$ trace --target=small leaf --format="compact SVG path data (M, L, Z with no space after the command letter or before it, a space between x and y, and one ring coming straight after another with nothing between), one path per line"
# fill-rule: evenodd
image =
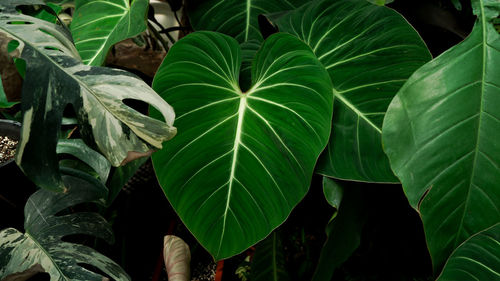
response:
M20 102L10 102L8 101L5 93L4 90L2 83L1 76L0 77L0 108L10 108L15 105L19 103Z
M168 235L164 237L164 248L163 253L165 265L169 281L190 281L190 264L191 256L189 246L180 238L172 235Z

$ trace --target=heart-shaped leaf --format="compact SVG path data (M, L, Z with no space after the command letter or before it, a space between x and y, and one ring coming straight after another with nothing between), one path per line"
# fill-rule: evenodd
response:
M445 264L443 271L437 279L437 281L475 280L498 280L500 276L500 222L493 226L472 236L456 249Z
M176 132L173 126L174 110L140 79L126 72L107 68L85 66L78 59L78 54L70 38L61 27L35 18L20 14L15 9L15 4L26 2L9 0L0 2L0 40L16 40L20 42L19 50L27 65L22 97L23 125L16 160L26 174L38 185L45 188L63 190L64 187L60 179L56 149L63 112L68 105L72 105L82 127L81 132L89 144L95 143L97 147L115 167L138 156L150 154L153 148L161 148L162 142L174 136ZM123 104L124 99L134 99L143 101L151 104L161 111L165 122L148 117Z
M499 74L500 58L500 36L490 22L500 12L500 2L477 0L473 2L475 10L479 17L471 34L466 40L441 55L421 68L411 77L391 103L384 122L383 133L385 151L389 157L393 169L401 181L410 204L421 214L427 241L435 269L439 269L453 250L470 236L500 221L500 151L497 146L500 135L500 78Z
M318 155L323 149L329 137L333 98L328 74L306 44L289 34L276 34L268 38L256 55L252 67L252 87L246 92L242 92L238 84L241 61L241 51L237 41L226 35L210 32L199 32L187 36L172 47L157 73L153 85L160 95L176 108L178 115L176 121L180 134L167 146L153 155L155 171L168 199L186 225L200 242L218 260L237 254L262 239L287 218L291 210L307 192Z
M67 193L55 193L48 190L42 189L31 195L25 207L25 234L11 228L0 231L0 278L3 280L9 276L29 269L37 265L41 266L43 271L49 273L52 280L99 281L106 280L102 275L84 268L82 264L92 265L116 280L130 280L126 273L114 262L91 248L83 245L64 242L60 239L66 236L76 234L85 234L101 238L109 242L113 242L113 235L110 227L102 217L96 213L83 212L63 215L57 215L61 211L78 204L88 202L93 202L106 197L106 190L83 179L71 176L62 176L68 189Z
M269 17L281 30L296 35L311 47L330 75L334 87L335 103L332 133L327 149L320 159L316 170L321 174L342 179L373 182L397 182L382 148L381 139L382 122L386 110L393 97L409 76L419 67L431 58L425 45L419 36L403 17L389 8L376 6L364 0L322 0L301 7L293 12L277 18Z
M294 9L306 1L300 0L248 0L244 1L240 0L210 0L206 1L191 1L188 7L188 12L191 24L195 30L207 30L220 32L231 36L235 38L240 42L244 42L253 39L260 41L264 40L259 30L258 15L290 10Z
M110 0L76 0L74 16L71 25L71 31L75 44L84 64L97 66L102 65L110 48L115 44L125 39L130 38L139 34L146 29L146 17L149 1L147 0L126 0L122 1Z

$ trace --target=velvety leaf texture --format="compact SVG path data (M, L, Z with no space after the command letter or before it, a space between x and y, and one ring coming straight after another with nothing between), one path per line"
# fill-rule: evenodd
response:
M114 0L76 0L74 16L71 25L71 31L75 41L75 45L84 63L88 65L102 65L110 48L115 44L123 40L139 34L146 29L146 16L149 2L146 0L122 0L118 1Z
M435 268L440 268L453 250L472 235L500 221L500 152L498 144L500 137L500 56L500 37L490 21L500 13L500 2L477 0L472 3L478 19L469 37L418 70L403 87L391 104L387 113L383 129L385 151L388 155L393 169L400 180L411 205L420 212L423 222L427 241Z
M113 69L87 66L81 63L70 36L60 26L18 13L15 9L15 5L26 1L0 1L0 40L16 40L20 42L18 49L26 63L26 76L24 81L22 98L23 124L16 160L26 174L40 187L60 190L64 189L59 173L56 152L59 130L63 113L67 106L71 105L78 117L82 134L88 143L97 147L115 167L131 160L134 156L149 155L154 148L161 148L162 142L175 136L176 130L173 126L174 110L140 79L127 72ZM124 99L136 99L153 105L161 112L165 121L155 120L136 111L123 103Z
M307 45L291 35L280 33L268 38L255 56L252 66L252 85L248 91L242 92L238 84L241 62L241 50L236 40L223 34L211 32L196 32L184 38L173 46L156 75L153 86L163 98L175 107L178 115L175 121L180 133L168 146L153 155L154 169L167 197L183 221L199 241L217 259L223 259L239 253L262 239L287 218L291 210L303 197L308 190L317 157L324 148L329 137L333 98L331 94L331 86L327 73Z
M305 1L295 0L296 1L282 0L209 0L207 1L191 1L191 5L188 10L190 21L195 30L207 30L220 32L231 36L235 38L240 42L244 42L252 39L262 41L263 39L259 29L258 19L258 15L290 10L292 10L297 7Z
M381 145L381 128L386 109L394 96L406 80L413 72L430 59L430 55L424 43L416 32L401 15L391 9L370 4L365 0L320 0L311 3L283 16L270 16L270 20L282 31L296 35L311 47L330 75L334 88L332 93L335 97L332 133L327 149L318 162L317 172L326 176L349 180L372 182L397 182Z

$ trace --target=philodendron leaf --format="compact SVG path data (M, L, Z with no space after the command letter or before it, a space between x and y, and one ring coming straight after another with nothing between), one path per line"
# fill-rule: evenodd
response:
M291 280L285 265L285 260L284 249L280 237L280 232L275 231L257 245L255 253L252 259L250 280L255 281L282 281Z
M281 30L296 35L309 45L326 68L332 80L335 98L332 132L328 147L318 162L317 172L326 176L349 180L373 182L397 182L397 178L393 175L387 158L382 149L381 138L382 121L386 110L393 97L409 76L419 67L431 58L424 43L416 32L401 15L389 8L376 6L364 0L321 0L305 6L276 19L270 18Z
M1 1L0 6L0 40L16 40L20 42L20 57L26 61L26 76L24 81L22 98L23 124L20 143L18 147L16 160L26 174L38 185L44 188L63 190L63 185L60 179L56 147L63 112L69 104L73 107L81 125L81 132L88 143L95 143L97 147L115 167L141 156L148 155L156 148L161 148L162 142L174 136L177 131L173 126L174 110L140 79L126 72L107 68L85 66L79 61L78 54L69 37L56 25L31 17L20 14L15 10L15 5L18 1ZM141 114L123 103L124 99L136 99L152 104L162 113L165 122L159 121Z
M206 1L190 1L188 11L190 22L195 30L207 30L220 32L231 36L241 43L253 39L261 41L264 40L259 30L258 15L290 10L294 9L307 1L301 0L248 0L244 1L240 0L210 0Z
M455 250L445 264L443 271L437 279L437 281L475 280L499 280L500 276L500 222L493 226L474 235L467 240Z
M74 16L70 27L75 43L75 45L82 59L85 64L99 66L103 64L110 48L115 44L125 39L133 37L139 34L146 29L146 17L149 1L147 0L123 0L119 1L113 0L76 0Z
M500 78L499 74L500 58L500 37L491 23L500 10L500 2L495 0L489 1L477 0L472 2L478 18L471 34L466 40L447 51L415 72L391 103L384 122L383 133L384 147L395 173L400 179L410 204L421 214L427 241L435 269L439 269L453 250L472 235L500 221L500 151L497 146L500 135Z
M287 218L292 209L307 192L318 155L323 149L329 137L333 98L331 94L331 86L327 73L307 45L291 35L282 33L273 35L266 40L254 58L252 66L252 85L249 91L242 92L238 84L241 61L241 50L236 40L223 34L211 32L197 32L182 39L172 47L157 73L153 85L160 95L175 107L178 114L176 121L181 133L152 158L158 179L168 199L186 225L205 248L218 260L237 254L262 239Z
M126 273L113 261L87 246L65 242L61 240L65 236L77 234L91 235L113 243L113 237L111 229L103 218L95 213L83 212L64 215L56 215L60 212L75 205L87 202L94 202L106 196L106 190L101 189L80 178L69 176L63 176L64 182L68 189L66 193L55 193L49 190L41 189L35 193L29 198L25 207L25 213L24 234L12 228L5 229L0 232L0 280L32 268L38 264L42 267L43 271L49 273L52 280L99 281L106 280L102 275L84 268L83 264L92 265L116 280L130 280Z

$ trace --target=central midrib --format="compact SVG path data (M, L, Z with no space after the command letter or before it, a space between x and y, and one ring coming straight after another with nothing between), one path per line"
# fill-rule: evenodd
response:
M230 174L228 182L228 188L226 202L223 216L223 220L222 231L219 244L217 255L218 256L220 252L224 238L228 213L230 206L231 197L233 184L235 180L235 175L236 165L238 157L238 153L241 141L242 130L244 115L247 105L247 96L241 95L240 103L238 110L238 118L233 148L233 156L232 158Z

